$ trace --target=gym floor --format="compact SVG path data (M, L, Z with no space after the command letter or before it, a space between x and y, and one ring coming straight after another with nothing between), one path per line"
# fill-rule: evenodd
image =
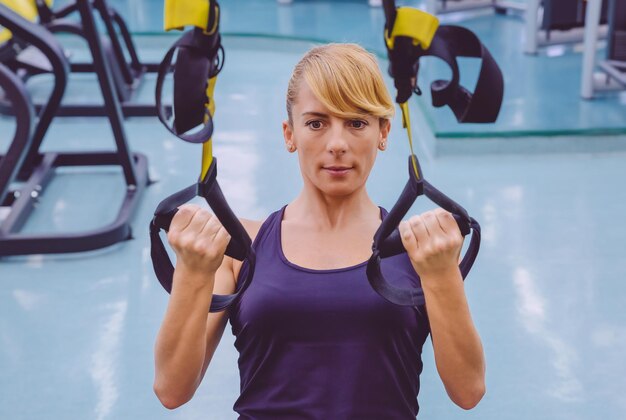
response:
M418 153L426 179L464 206L484 227L481 253L465 284L473 316L484 343L487 362L487 394L476 408L466 413L448 399L437 373L430 345L425 345L419 419L545 419L556 420L621 419L626 409L626 321L625 194L622 180L626 178L626 93L605 95L589 102L579 98L581 57L576 47L552 47L533 57L522 54L523 24L520 18L483 13L447 15L441 20L474 29L499 63L505 75L506 92L501 115L496 125L458 125L448 109L432 109L427 96L411 102ZM124 124L131 150L147 154L153 184L147 189L133 218L133 239L102 250L76 254L13 257L0 259L0 419L231 419L239 387L237 356L229 326L194 400L172 412L162 407L153 393L153 343L169 298L153 275L147 226L160 199L194 182L200 169L200 150L169 135L155 118L130 118ZM383 10L368 7L365 1L295 1L291 6L278 6L274 0L222 1L226 62L216 90L214 152L219 160L219 182L237 216L259 220L295 197L301 186L296 158L284 151L281 132L285 89L293 66L314 40L354 41L382 54ZM29 232L66 232L95 228L114 219L126 188L120 170L82 168L59 171L23 230ZM110 1L127 18L143 60L158 61L175 38L162 33L162 0ZM372 198L390 209L406 182L408 146L400 120L396 117L388 151L381 153L367 186ZM112 134L105 118L56 118L45 140L44 150L96 150L112 148ZM96 78L73 76L65 98L74 102L99 100ZM147 76L136 101L148 103L153 99L154 77ZM44 98L50 83L44 78L28 83L34 98ZM424 65L422 89L436 76L439 63ZM62 42L78 57L86 53L81 43L63 37ZM0 133L12 133L12 119L0 116ZM433 206L419 199L411 213L418 213ZM6 138L1 138L0 152L7 148ZM463 61L471 74L474 63Z

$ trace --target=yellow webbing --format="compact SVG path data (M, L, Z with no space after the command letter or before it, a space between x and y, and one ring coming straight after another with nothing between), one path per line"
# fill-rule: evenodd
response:
M436 16L411 7L400 7L396 9L396 16L392 30L390 35L385 30L385 39L388 49L393 50L395 43L395 37L402 36L412 38L414 46L420 46L425 50L429 48L439 26L439 21ZM403 125L407 132L412 159L413 170L417 179L421 178L414 155L408 101L399 105L402 111Z
M210 140L204 143L203 142L202 161L201 178L204 179L212 162L213 158L212 149L212 139L208 139ZM209 110L210 116L213 117L215 110L214 91L215 86L217 77L212 77L209 81L207 88L207 96L211 99L208 105L206 105Z
M194 26L204 30L205 33L212 34L217 28L217 22L219 22L219 16L216 17L214 28L207 28L209 11L210 0L165 0L164 15L164 30L169 31L175 29L180 30L187 26ZM217 12L220 12L216 5Z
M36 5L35 0L0 0L0 4L4 5L26 19L32 22L37 21L38 15L38 11ZM0 43L3 43L9 40L12 36L11 32L8 29L0 27ZM53 0L45 0L49 7L52 7Z
M429 48L439 25L439 22L436 16L430 14L414 8L408 7L398 7L397 13L392 32L389 36L385 30L385 39L389 49L393 49L396 36L404 36L412 38L414 46L421 45L423 49Z
M215 4L216 12L215 25L211 28L207 28L209 12L209 6L214 3L209 0L165 0L164 11L164 30L169 31L174 29L181 30L188 26L193 26L202 29L205 34L212 35L217 30L219 19L219 8ZM203 143L202 154L201 179L204 179L213 161L212 144L212 138ZM210 115L212 118L215 112L214 91L217 77L212 77L208 82L206 93L210 99L206 106ZM209 117L207 115L205 123Z
M415 159L415 154L413 150L412 134L410 120L410 116L408 104L408 101L401 104L400 103L400 107L402 111L403 123L403 127L406 129L408 137L412 160L413 169L417 179L421 178Z

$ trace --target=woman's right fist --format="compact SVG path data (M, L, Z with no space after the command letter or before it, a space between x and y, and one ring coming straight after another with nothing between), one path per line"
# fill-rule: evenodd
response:
M209 273L215 273L222 263L226 249L231 237L215 215L196 205L190 204L181 205L173 218L167 236L169 243L176 253L177 259L177 266L182 263L187 270L197 271Z

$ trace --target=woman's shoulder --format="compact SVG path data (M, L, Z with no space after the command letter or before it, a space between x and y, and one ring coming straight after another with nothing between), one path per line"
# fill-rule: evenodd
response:
M285 208L283 208L274 212L270 214L263 220L255 220L243 218L239 218L239 220L247 232L253 242L258 234L263 225L270 219L273 217L279 217L281 210Z
M250 237L253 243L258 234L265 221L266 220L250 220L252 219L239 218L240 222ZM232 261L232 268L235 281L236 282L243 263L244 262L233 259L229 259Z
M253 242L256 237L258 233L264 222L263 220L255 220L240 218L240 222L252 240Z

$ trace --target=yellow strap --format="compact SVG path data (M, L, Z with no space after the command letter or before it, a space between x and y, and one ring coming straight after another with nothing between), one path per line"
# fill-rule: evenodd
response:
M194 26L204 30L202 31L208 35L214 34L217 29L219 20L219 7L210 0L165 0L164 11L164 29L167 31L175 29L181 30L186 26ZM213 161L212 144L212 138L203 143L201 171L201 179L204 179ZM210 116L213 117L215 110L215 103L213 99L213 94L217 77L212 77L209 81L206 92L208 97L211 98L207 106ZM216 18L213 28L207 28L209 12L209 7L213 4L216 11ZM207 116L204 122L206 123L209 117Z
M0 4L4 5L26 19L32 22L36 22L38 18L38 11L36 5L35 0L0 0ZM11 32L5 28L0 28L0 43L3 43L9 40L12 36ZM45 0L50 8L52 5L52 0Z
M213 159L212 146L212 137L208 142L203 143L202 162L201 177L203 180L208 171ZM214 91L217 79L217 75L209 80L208 86L206 91L207 95L210 99L209 103L206 105L209 111L211 117L213 117L215 110ZM205 119L205 123L207 122L208 116Z
M418 180L421 178L415 159L415 154L413 150L412 134L410 120L410 115L409 110L408 101L401 104L400 103L400 107L402 111L403 121L403 126L407 131L412 160L413 168L415 174Z
M10 39L11 39L12 35L10 31L8 29L4 28L0 28L0 44L2 44Z
M214 33L217 28L217 22L219 22L219 16L216 16L214 28L207 28L209 11L209 7L212 2L209 0L165 0L164 15L164 30L169 31L175 29L180 30L187 26L194 26L203 29L205 33L210 34ZM215 5L218 14L220 10Z
M206 92L207 97L210 98L209 103L205 105L208 109L210 113L211 116L213 116L215 112L215 102L213 99L214 91L217 79L217 75L208 81Z
M391 51L394 47L396 36L403 36L412 38L414 47L420 45L424 50L429 48L437 30L439 25L439 21L435 16L417 9L409 7L401 7L396 9L396 18L390 36L385 30L385 39L387 46ZM402 111L403 125L407 132L411 154L413 170L417 179L421 178L415 158L413 147L409 108L408 101L399 105Z
M212 143L212 137L208 142L203 143L202 152L202 166L201 179L204 179L211 165L213 160Z
M35 0L0 0L0 4L2 4L6 6L24 18L29 20L33 22L37 20L38 16L38 12ZM46 2L50 8L52 5L52 0L47 0Z
M408 7L398 7L397 14L390 37L385 30L385 40L389 49L393 49L395 41L395 37L400 36L412 37L414 46L421 45L423 49L428 49L437 30L439 22L436 16L430 14L414 8Z

